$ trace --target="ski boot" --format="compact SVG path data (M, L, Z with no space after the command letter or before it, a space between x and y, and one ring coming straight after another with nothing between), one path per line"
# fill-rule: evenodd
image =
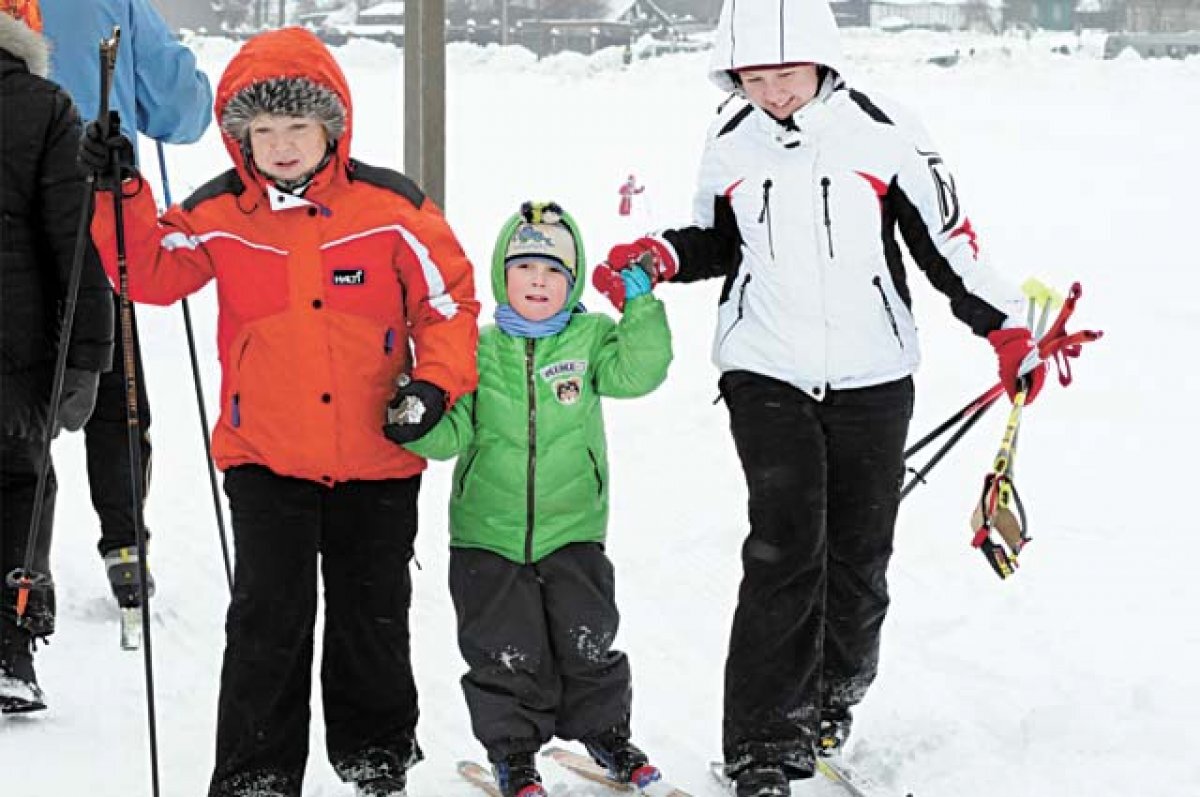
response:
M850 733L852 718L849 711L842 711L837 713L824 713L820 721L816 751L819 756L826 758L834 757L840 754Z
M767 765L752 765L739 772L734 780L736 797L789 797L791 793L789 782L782 767Z
M46 708L45 697L37 682L33 664L32 637L24 630L7 620L0 620L0 713L9 714L35 712Z
M406 779L403 775L399 777L382 777L356 783L356 797L406 797Z
M501 761L493 763L493 772L496 783L504 797L546 797L547 793L541 785L541 778L536 766L534 753L516 753L508 756Z
M616 783L632 785L639 789L643 789L651 783L661 779L661 774L657 767L650 764L645 753L631 743L629 739L615 732L609 732L599 736L583 740L583 744L595 762L607 770L608 777Z
M137 546L127 546L112 550L104 555L105 567L113 594L120 608L141 608L141 599ZM152 598L155 591L155 583L152 575L147 569L147 593Z

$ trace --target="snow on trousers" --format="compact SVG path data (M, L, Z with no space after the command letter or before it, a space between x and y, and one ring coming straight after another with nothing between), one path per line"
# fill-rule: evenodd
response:
M37 480L41 462L42 440L30 437L0 437L0 579L0 583L14 569L24 567L30 524L33 514ZM57 484L52 462L48 471L43 506L32 564L34 573L49 575L51 546ZM31 591L25 615L28 631L38 638L53 634L55 624L55 594L52 586ZM27 631L19 631L15 625L17 590L3 586L0 610L0 636L23 636Z
M611 649L619 626L613 566L599 543L574 543L559 549L533 564L519 564L487 550L452 547L449 581L458 620L458 639L461 652L470 670L461 680L476 737L487 750L490 761L498 761L511 754L535 752L554 736L564 739L588 739L610 730L628 739L632 696L630 665L625 653Z
M312 662L319 568L324 584L325 618L321 676L328 757L338 775L347 782L400 774L422 757L413 735L419 711L411 666L408 615L412 591L408 567L417 525L417 497L421 478L345 482L330 488L312 481L282 477L263 467L249 464L226 472L236 553L234 593L226 621L226 643L219 701L216 760L209 797L261 795L299 797L308 751Z
M913 386L910 378L873 387L831 391L819 402L789 384L745 371L731 371L722 376L719 387L731 414L731 430L748 484L750 532L742 548L743 573L726 666L723 749L731 775L752 763L782 765L792 780L812 776L815 746L821 712L833 713L858 704L876 675L881 627L889 602L886 579L903 472L903 449L913 405Z
M101 374L94 411L84 428L86 448L88 482L92 504L100 520L101 534L98 549L102 556L118 548L136 546L136 530L132 502L132 470L129 451L126 384L124 374L124 345L120 327L119 297L114 291L113 300L117 328L114 335L113 362L112 369ZM139 422L139 439L142 473L141 491L143 510L149 487L152 451L149 433L151 417L136 320L134 315L133 334L135 345L136 398Z

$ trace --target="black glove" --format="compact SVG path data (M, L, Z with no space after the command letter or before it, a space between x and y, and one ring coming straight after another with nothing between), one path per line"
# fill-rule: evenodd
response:
M386 415L387 421L382 430L386 437L397 444L404 444L419 439L437 424L445 412L447 401L447 393L429 381L411 380L403 374L397 382L397 391L389 402Z
M77 431L83 427L90 417L95 406L99 382L99 372L68 367L65 371L63 385L54 423L54 438L64 429L71 432Z
M121 133L119 114L114 110L109 112L108 133L106 137L99 122L94 120L86 126L79 150L79 163L89 172L96 176L96 187L100 190L116 190L123 180L136 174L134 149L130 140Z

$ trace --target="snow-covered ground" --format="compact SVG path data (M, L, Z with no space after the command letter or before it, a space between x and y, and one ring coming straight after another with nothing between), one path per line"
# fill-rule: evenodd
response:
M1001 583L969 544L968 515L1000 435L1001 412L987 419L902 506L891 576L893 607L885 632L882 673L859 714L848 758L893 795L1020 797L1187 797L1200 793L1195 727L1200 711L1200 583L1194 563L1199 527L1190 504L1197 432L1200 265L1194 234L1200 167L1200 61L1098 60L1093 39L1073 56L1050 54L1073 37L959 39L915 33L849 35L846 42L859 86L903 100L922 116L952 167L985 249L1014 276L1036 275L1061 289L1077 278L1086 288L1076 322L1108 333L1078 363L1072 388L1049 387L1025 417L1018 474L1034 537L1017 576ZM636 686L634 735L671 777L697 795L719 795L704 768L719 752L721 675L746 523L744 487L707 356L718 286L663 288L678 353L667 384L650 398L608 406L614 490L610 551L617 564L624 625L619 644L632 655ZM650 227L687 222L702 134L721 95L705 80L705 55L676 55L621 67L619 53L535 60L525 53L455 45L449 67L448 216L481 272L500 222L525 198L555 198L574 212L596 262L611 244ZM81 438L74 434L54 447L61 483L54 554L60 630L36 660L52 708L37 717L0 719L0 794L113 797L150 793L142 656L117 647L116 615L96 552L97 524L87 498ZM202 795L209 775L226 593L179 308L143 310L140 317L154 416L155 474L148 512L158 584L153 623L162 794L176 797ZM453 773L455 759L480 756L456 681L462 671L445 580L447 466L435 466L425 482L412 624L423 715L419 735L429 759L411 773L413 795L472 795ZM993 381L992 350L953 320L937 295L913 273L925 352L913 430L922 433ZM400 168L402 157L402 56L390 47L362 42L338 50L357 99L355 154L364 161ZM176 200L229 165L214 130L199 145L168 151ZM218 388L211 289L192 300L210 406ZM349 796L325 761L316 702L306 795ZM617 216L617 188L630 172L648 187L633 221ZM202 38L193 43L215 82L236 45ZM926 58L958 50L962 61L950 70L925 64ZM795 784L794 795L833 795L828 783ZM548 764L545 773L559 795L566 775ZM602 795L603 787L573 785L572 794Z

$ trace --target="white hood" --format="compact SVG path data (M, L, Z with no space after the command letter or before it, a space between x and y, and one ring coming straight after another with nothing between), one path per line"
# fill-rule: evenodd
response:
M735 85L727 72L740 68L802 62L822 64L843 75L844 60L836 22L827 0L724 0L714 42L715 46L710 64L710 79L725 92L735 91Z

